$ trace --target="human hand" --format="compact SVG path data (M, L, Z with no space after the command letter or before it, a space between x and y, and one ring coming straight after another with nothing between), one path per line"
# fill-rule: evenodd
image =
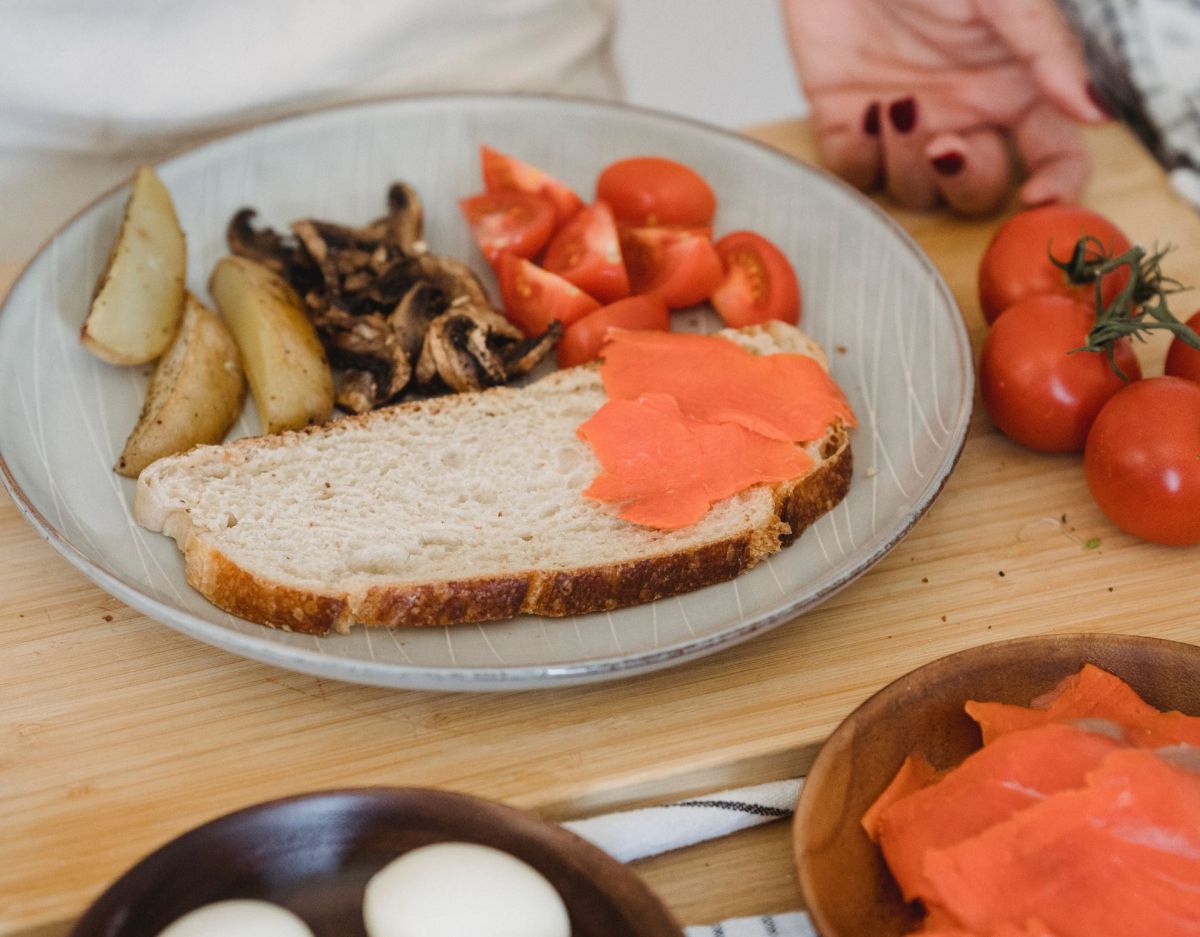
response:
M883 186L900 203L910 208L929 209L943 199L955 210L972 216L998 209L1012 181L1010 142L1028 174L1018 193L1024 205L1076 200L1088 178L1089 163L1077 122L1100 123L1110 119L1093 92L1078 42L1052 0L782 0L793 58L811 108L821 158L832 170L862 190Z

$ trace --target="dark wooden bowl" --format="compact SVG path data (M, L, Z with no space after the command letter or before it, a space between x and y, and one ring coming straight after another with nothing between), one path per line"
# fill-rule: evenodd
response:
M398 855L419 846L446 841L474 842L507 851L540 871L560 893L569 911L573 937L682 937L682 931L669 912L636 875L607 854L559 826L520 810L461 794L427 789L364 788L316 793L264 803L215 819L171 841L132 867L95 902L72 931L72 937L153 937L185 912L214 901L232 898L255 898L275 902L297 913L319 937L366 937L362 914L362 893L371 875Z
M966 699L993 700L1025 705L1089 662L1120 676L1154 707L1200 714L1200 647L1163 640L1130 636L1073 634L1011 640L979 647L939 659L896 680L872 696L845 719L821 749L801 793L793 827L793 845L800 886L817 929L825 937L895 937L913 930L919 919L919 907L905 903L878 850L862 830L860 819L911 751L922 751L938 769L956 765L982 744L978 728L962 709Z

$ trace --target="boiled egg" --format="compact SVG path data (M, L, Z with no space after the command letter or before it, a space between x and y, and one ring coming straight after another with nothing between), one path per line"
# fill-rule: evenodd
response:
M312 931L299 917L283 907L264 901L249 899L232 899L213 903L199 907L182 916L160 932L159 937L313 937Z
M451 842L421 847L398 857L374 875L367 885L364 901L364 918L369 937L570 937L569 915L559 894L547 879L529 865L504 851L475 844Z

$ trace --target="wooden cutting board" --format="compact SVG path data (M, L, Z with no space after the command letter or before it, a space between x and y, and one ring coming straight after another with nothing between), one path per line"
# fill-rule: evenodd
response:
M968 646L1029 634L1083 630L1127 632L1200 642L1195 571L1200 552L1146 545L1116 531L1090 502L1078 457L1031 454L1007 441L977 412L963 457L940 499L905 541L863 578L804 617L738 648L669 671L611 684L499 696L422 693L353 686L274 669L201 645L125 607L95 587L41 541L7 498L0 505L0 634L0 934L61 934L98 891L146 852L197 823L240 807L287 794L348 785L430 785L496 798L555 818L803 773L835 723L874 690L912 667ZM776 825L639 864L640 870L686 924L801 906L789 860L785 824ZM1098 171L1086 199L1140 241L1179 244L1166 267L1184 282L1200 282L1200 220L1168 189L1161 171L1122 127L1110 126L1088 134ZM894 213L932 257L959 299L976 350L985 331L975 298L975 267L996 222ZM804 123L763 127L752 135L807 160L813 151ZM1141 348L1147 374L1160 372L1164 341ZM0 280L11 281L17 266L0 265Z

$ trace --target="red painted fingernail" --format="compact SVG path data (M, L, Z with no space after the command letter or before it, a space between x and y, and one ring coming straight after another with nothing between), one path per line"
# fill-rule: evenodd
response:
M866 110L864 114L862 126L863 132L870 136L878 136L880 132L880 106L878 102L872 102Z
M914 97L908 97L893 102L889 105L888 112L893 127L900 133L909 133L916 124L917 116L916 103Z
M1085 90L1088 97L1091 101L1107 118L1113 118L1113 111L1108 102L1092 82L1088 81L1085 86Z
M957 174L964 168L965 162L964 154L957 151L949 151L943 154L933 157L930 161L934 169L943 176L952 176Z

